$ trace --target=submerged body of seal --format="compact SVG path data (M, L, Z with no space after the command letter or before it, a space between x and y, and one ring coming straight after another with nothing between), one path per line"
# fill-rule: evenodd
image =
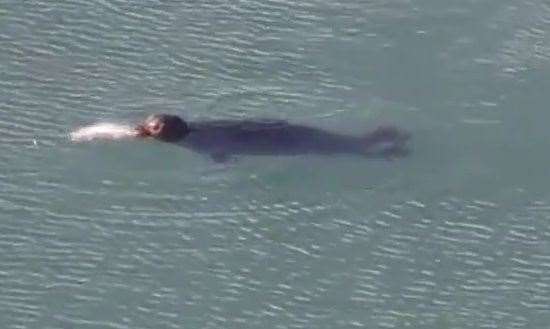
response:
M144 137L149 136L165 142L176 143L198 152L207 154L217 161L224 161L233 155L286 155L309 154L357 154L367 156L394 157L406 154L405 143L409 137L408 134L394 127L381 127L363 136L354 136L335 133L320 129L301 125L291 124L285 121L248 120L240 121L223 120L218 121L186 122L177 116L166 114L157 114L149 116L142 124L137 126L138 135Z

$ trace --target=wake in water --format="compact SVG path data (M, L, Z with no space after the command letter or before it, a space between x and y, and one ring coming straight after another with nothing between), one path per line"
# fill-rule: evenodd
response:
M70 137L71 141L76 142L86 142L96 140L114 140L127 139L136 137L140 134L136 128L128 125L111 123L100 123L92 125L83 127L74 131L70 133Z

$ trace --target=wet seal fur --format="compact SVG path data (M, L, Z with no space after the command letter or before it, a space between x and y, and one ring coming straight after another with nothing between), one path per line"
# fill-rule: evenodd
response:
M317 154L327 155L340 154L354 154L371 157L393 158L408 154L405 143L410 137L408 133L393 126L382 126L362 136L355 136L336 133L313 127L291 124L286 121L262 120L227 120L186 122L179 116L168 114L155 114L150 116L142 123L137 126L138 136L145 137L152 137L158 140L181 145L197 152L210 155L216 162L223 162L235 155L284 155Z

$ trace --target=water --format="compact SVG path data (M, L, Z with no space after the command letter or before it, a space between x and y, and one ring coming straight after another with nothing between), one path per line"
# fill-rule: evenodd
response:
M33 1L3 0L0 4L0 210L0 323L2 328L372 328L546 328L550 320L550 195L548 188L549 95L550 7L545 1L356 1L150 1L146 4L116 0L90 1ZM387 122L407 128L413 136L410 156L396 161L364 160L353 157L242 157L222 166L198 154L160 143L127 141L72 144L67 134L76 127L99 122L135 122L154 112L178 113L189 119L267 117L357 133Z

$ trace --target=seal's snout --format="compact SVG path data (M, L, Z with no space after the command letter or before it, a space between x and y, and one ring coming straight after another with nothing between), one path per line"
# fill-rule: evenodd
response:
M144 124L139 124L134 128L136 132L137 130L137 136L140 137L145 137L150 136L150 134L148 130Z
M145 137L150 136L157 139L168 142L175 142L185 137L189 131L187 124L178 116L166 114L156 114L148 117L143 123L138 125L136 128L138 132L139 136Z

